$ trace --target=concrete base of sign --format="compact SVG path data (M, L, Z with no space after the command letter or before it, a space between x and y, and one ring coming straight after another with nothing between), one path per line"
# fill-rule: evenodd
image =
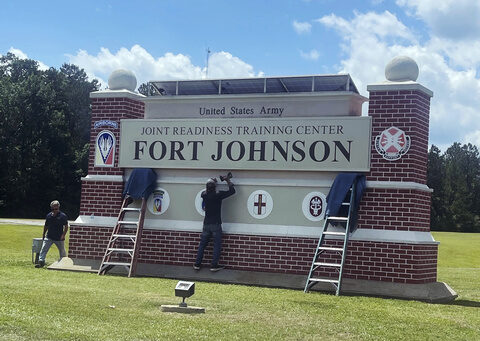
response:
M64 257L60 259L60 260L53 263L48 267L48 269L65 270L73 270L74 268L74 263L72 259L68 257Z
M58 261L53 263L46 268L49 270L53 270L82 272L86 272L97 273L100 263L99 261L91 260L77 259L73 259L65 257ZM62 262L63 259L68 259L69 261Z
M141 263L137 265L137 276L144 276L188 280L250 285L296 289L304 289L307 274L303 275L232 270L226 269L216 272L210 272L208 265L197 271L190 266L178 266ZM445 283L441 282L434 282L422 284L412 284L362 280L355 280L346 278L343 282L342 293L348 295L362 295L417 300L435 303L447 303L455 300L458 296L456 292ZM74 259L74 265L69 268L53 268L51 265L48 269L77 271L98 272L100 260ZM318 283L311 291L317 291L334 292L334 287L327 283ZM111 272L121 274L127 272L123 269L118 267Z
M183 313L188 314L201 313L205 313L205 308L199 307L188 306L186 307L182 307L178 305L161 305L161 310L164 312L168 312Z

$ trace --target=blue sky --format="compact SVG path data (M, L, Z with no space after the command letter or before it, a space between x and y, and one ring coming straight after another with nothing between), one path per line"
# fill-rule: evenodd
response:
M407 55L416 60L420 69L419 82L433 91L430 142L444 148L456 142L480 144L480 34L480 2L476 0L395 0L336 1L332 0L224 1L89 1L7 1L2 2L0 13L0 54L10 52L39 61L42 67L58 67L65 63L74 63L85 69L89 76L97 78L105 85L109 75L114 69L125 68L134 71L139 83L152 80L266 76L350 73L361 93L367 96L366 85L384 81L384 67L396 55ZM207 76L205 67L207 47L211 51Z
M209 47L212 52L226 51L248 63L266 75L279 75L336 73L341 54L338 34L320 24L312 23L311 34L304 33L298 34L293 27L294 22L308 22L333 13L344 18L353 18L355 11L373 11L381 12L397 8L393 2L347 1L321 0L317 1L177 1L80 1L76 2L60 1L8 1L0 13L0 28L9 34L0 36L0 46L3 53L11 47L19 48L31 58L39 60L49 66L57 67L68 60L65 55L74 55L80 50L85 50L92 54L97 54L102 46L114 53L123 47L128 49L138 44L154 56L161 56L168 52L187 55L191 58L193 64L204 66L206 57L205 49ZM301 52L307 53L313 50L319 51L319 58L308 62L301 56ZM422 30L422 25L416 20L401 13L404 20Z

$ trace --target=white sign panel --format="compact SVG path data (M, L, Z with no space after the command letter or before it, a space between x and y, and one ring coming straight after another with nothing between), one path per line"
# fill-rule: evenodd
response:
M370 141L371 121L370 117L328 117L305 119L221 119L217 120L191 119L179 119L121 120L120 154L119 166L129 168L195 168L208 169L297 170L326 171L368 171L370 158Z
M150 212L155 215L160 215L166 212L170 204L170 198L168 192L164 189L159 187L154 190L152 194L147 201L147 206Z
M271 196L268 192L262 190L259 190L252 192L248 199L247 204L248 211L252 217L258 219L262 219L267 217L272 212L273 206L273 200Z
M201 194L206 190L202 189L197 194L195 198L195 202L194 202L196 210L201 216L205 216L205 207L203 199L201 196Z
M321 192L309 192L305 197L302 203L302 210L306 218L312 221L320 221L324 219L326 208L326 196Z

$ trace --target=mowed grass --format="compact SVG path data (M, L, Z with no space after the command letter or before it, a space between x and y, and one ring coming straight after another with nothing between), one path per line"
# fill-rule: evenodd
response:
M320 293L304 294L302 291L197 282L195 295L186 301L191 305L206 307L206 314L188 315L161 312L160 304L177 304L180 300L174 297L175 280L152 278L129 278L117 276L99 276L95 274L55 271L34 268L31 262L31 238L41 236L42 227L11 225L0 225L0 340L7 340L480 340L480 295L479 234L434 233L435 238L441 242L440 251L439 280L446 282L459 293L459 298L451 304L429 304L424 302L356 296L336 296ZM53 262L57 256L57 249L53 246L46 261Z

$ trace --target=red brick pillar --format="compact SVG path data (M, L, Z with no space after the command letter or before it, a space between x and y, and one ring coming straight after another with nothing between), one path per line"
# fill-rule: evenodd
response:
M425 237L430 235L430 217L431 191L426 185L426 176L428 152L429 117L430 98L434 95L431 91L416 82L389 82L367 86L370 96L368 115L372 117L371 170L367 175L367 189L360 205L358 227L364 231L363 235L375 236L384 242L367 243L353 242L357 247L357 268L353 271L358 279L369 279L408 283L426 283L436 281L437 255L438 244L432 240L428 241Z
M103 254L106 240L111 232L111 226L118 214L121 204L124 185L124 170L118 167L120 136L120 120L144 118L144 104L142 100L144 96L127 90L108 90L91 93L92 116L91 121L90 149L88 175L82 179L80 214L76 221L72 224L69 243L69 256L73 258L100 258ZM98 142L98 136L105 133L114 135L115 144L111 151L113 154L104 162L103 158L96 158L96 146Z
M430 99L432 92L417 83L409 84L395 83L369 86L370 98L368 115L372 117L371 171L367 176L367 180L373 189L369 190L363 201L366 205L365 210L361 210L364 216L359 227L386 230L430 231L430 203L431 191L426 187L427 177L426 173L427 169Z

